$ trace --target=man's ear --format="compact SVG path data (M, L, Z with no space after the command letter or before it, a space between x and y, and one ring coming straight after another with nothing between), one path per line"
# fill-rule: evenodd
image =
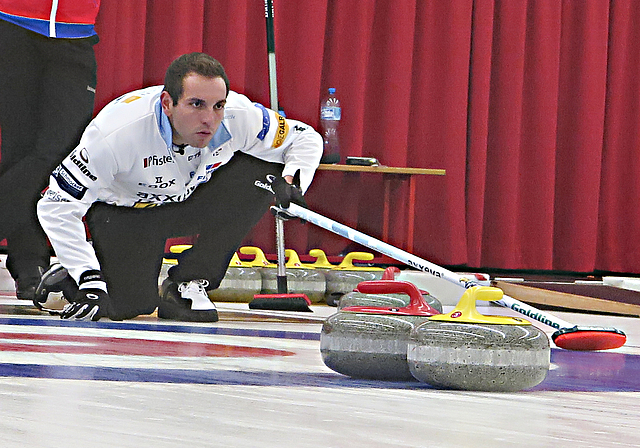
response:
M161 96L161 104L162 108L167 116L171 116L171 112L170 107L173 106L173 100L170 94L166 91L162 91Z

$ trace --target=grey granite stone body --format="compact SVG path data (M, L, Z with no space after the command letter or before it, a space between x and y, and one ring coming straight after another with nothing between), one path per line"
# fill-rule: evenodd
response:
M412 330L418 325L426 321L426 317L408 316L393 316L357 313L338 312L325 320L321 333L320 348L324 363L333 370L339 373L356 378L397 381L413 381L414 379L409 370L406 356L408 343Z
M246 267L229 267L219 287L208 292L209 298L213 301L248 302L252 300L254 295L260 293L262 286L262 277L258 268Z
M423 323L412 330L408 344L407 358L410 371L415 378L439 388L485 391L517 391L533 387L543 381L550 367L550 345L546 334L534 326L453 323L429 321Z

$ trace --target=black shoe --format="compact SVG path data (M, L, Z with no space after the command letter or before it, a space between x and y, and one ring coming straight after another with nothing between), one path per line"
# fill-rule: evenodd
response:
M43 274L41 279L34 291L33 303L38 309L52 313L59 314L64 306L70 302L77 295L78 288L75 282L68 273L67 269L58 263L55 263Z
M20 276L15 280L16 294L16 298L23 300L33 300L35 296L35 292L38 285L45 270L45 268L38 266L36 271L32 271L30 276Z
M39 278L29 278L22 280L18 280L15 282L16 286L16 295L17 299L26 300L33 300L35 296L35 291L40 280Z
M167 277L162 284L161 291L160 303L158 307L158 317L164 319L169 319L178 321L195 322L218 322L218 314L214 304L210 300L205 289L208 284L207 280L194 280L177 284Z

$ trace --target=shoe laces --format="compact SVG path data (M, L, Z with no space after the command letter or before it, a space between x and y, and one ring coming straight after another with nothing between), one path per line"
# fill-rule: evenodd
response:
M187 291L195 289L193 292L201 293L206 295L206 290L205 288L209 285L209 281L205 279L198 279L179 284L178 291L182 294Z

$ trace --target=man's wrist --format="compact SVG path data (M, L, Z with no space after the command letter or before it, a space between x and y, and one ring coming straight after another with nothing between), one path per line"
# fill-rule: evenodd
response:
M82 273L79 280L79 289L99 289L107 293L107 286L101 273L99 270L88 270Z

